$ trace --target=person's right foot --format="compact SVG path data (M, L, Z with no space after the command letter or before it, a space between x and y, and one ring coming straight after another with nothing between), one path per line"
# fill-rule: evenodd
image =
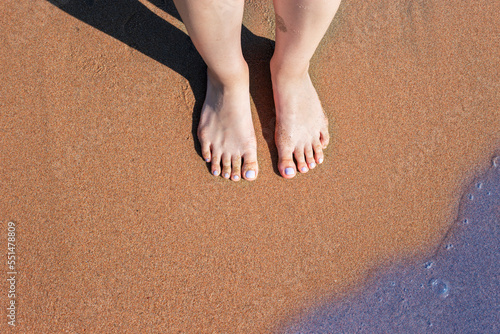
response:
M206 162L211 162L211 173L216 176L220 175L234 181L239 181L242 177L248 180L254 180L258 174L255 133L252 120L250 104L248 68L245 63L242 70L223 82L208 71L207 89L205 101L202 109L200 121L198 128L198 137L201 143L202 155Z

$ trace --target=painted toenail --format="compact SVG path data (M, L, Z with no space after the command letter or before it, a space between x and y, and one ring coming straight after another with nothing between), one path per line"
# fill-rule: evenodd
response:
M321 158L317 161L321 164L323 162L323 158Z
M225 178L229 178L230 174L229 176L229 173L225 173L224 176Z
M245 174L246 178L251 179L255 178L255 171L253 170L248 170Z
M219 171L218 170L214 170L213 173L214 176L218 176L219 175Z
M306 172L308 170L307 167L305 167L305 166L301 168L302 172Z
M205 161L208 162L211 160L209 158L205 158Z
M233 178L233 180L237 181L238 179L239 181L239 176L237 175L236 174Z
M314 162L310 164L310 168L314 168L316 165Z
M293 175L295 173L293 168L287 167L289 168L285 168L285 174L288 175Z

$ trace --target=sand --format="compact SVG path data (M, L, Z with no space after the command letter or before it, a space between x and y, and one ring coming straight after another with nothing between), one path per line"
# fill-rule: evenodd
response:
M485 170L500 147L499 48L499 5L493 1L477 4L454 1L344 1L313 60L311 74L331 123L332 140L323 165L292 180L285 180L276 173L277 156L273 141L274 114L268 64L272 49L274 15L271 2L247 1L243 43L252 73L251 91L260 165L258 181L233 183L211 175L199 152L195 131L205 87L204 66L168 2L51 0L21 1L5 0L0 5L1 66L0 71L0 213L2 254L7 254L7 222L16 223L16 331L30 333L267 333L327 296L341 296L362 286L372 271L388 263L423 257L433 252L457 216L459 199L472 178ZM6 321L8 284L0 287L0 332L13 328Z
M443 334L466 333L500 333L500 324L498 320L498 307L500 299L500 290L497 285L500 272L499 232L500 228L500 156L491 162L493 166L484 174L475 179L460 200L458 217L442 242L429 257L382 268L373 274L372 280L356 293L350 293L346 298L330 300L309 309L297 319L297 323L286 323L278 333L285 334L350 333L362 334L377 333L436 333Z

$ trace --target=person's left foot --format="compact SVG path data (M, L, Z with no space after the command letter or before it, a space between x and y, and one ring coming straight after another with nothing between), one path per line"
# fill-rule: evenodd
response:
M307 71L290 73L273 68L271 61L271 70L276 111L276 119L275 140L279 157L278 168L283 178L291 178L295 176L298 169L301 173L305 173L324 161L323 149L327 147L329 141L328 122L323 110L318 96ZM295 156L296 164L292 161Z

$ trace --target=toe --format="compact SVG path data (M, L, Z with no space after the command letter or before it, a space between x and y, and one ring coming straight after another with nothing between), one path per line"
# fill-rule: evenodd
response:
M323 162L324 158L322 147L321 143L318 141L313 144L314 153L315 157L316 163L320 164Z
M304 148L306 162L309 167L309 169L312 169L316 167L316 163L314 157L314 152L312 148L312 145L308 144L310 145L306 145L305 150Z
M244 154L243 159L244 159L242 169L242 175L244 179L251 181L255 179L256 179L258 172L258 165L256 156L253 152L253 154Z
M241 156L239 155L233 155L231 159L232 168L231 171L231 179L234 181L239 181L241 178Z
M220 154L216 153L215 152L212 156L211 163L211 170L213 175L216 176L220 175L221 169L220 165L221 159L221 158Z
M283 153L279 154L279 158L278 167L279 170L281 175L285 178L289 179L294 177L296 173L296 167L293 161L292 152L287 152L289 153Z
M309 171L304 155L304 149L302 148L297 148L294 152L295 159L297 163L297 168L301 173L305 173Z
M320 141L323 149L324 149L328 146L330 138L329 135L328 129L326 128L327 129L322 129L320 132Z
M229 179L231 175L231 156L227 154L223 154L222 157L222 174L221 174L224 178Z
M203 159L207 162L210 162L211 160L211 155L210 144L206 142L205 142L200 145L202 145L202 149L201 150Z

